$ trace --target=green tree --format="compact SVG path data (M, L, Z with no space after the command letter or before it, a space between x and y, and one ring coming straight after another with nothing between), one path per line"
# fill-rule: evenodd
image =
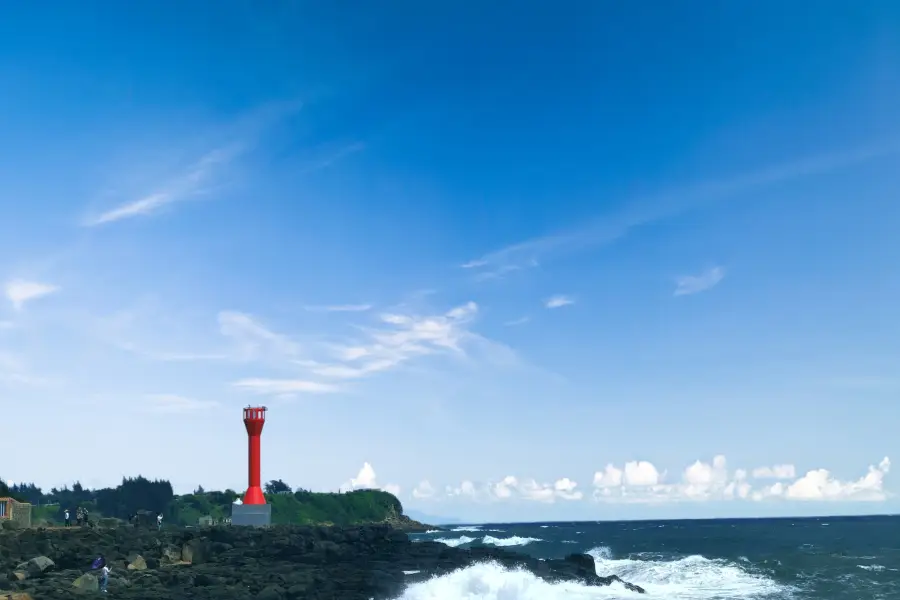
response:
M265 494L269 495L278 494L287 494L292 492L291 487L282 480L278 479L279 480L272 480L265 484L264 488Z

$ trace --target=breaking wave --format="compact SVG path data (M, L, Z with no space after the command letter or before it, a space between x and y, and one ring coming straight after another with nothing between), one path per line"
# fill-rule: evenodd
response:
M644 588L649 596L674 600L694 600L726 598L750 598L759 599L780 597L788 590L765 576L752 573L736 563L722 559L709 559L703 556L695 555L673 560L645 560L629 558L615 559L608 547L598 547L587 552L594 558L599 575L617 575L623 579Z
M539 542L544 540L536 538L514 536L507 538L498 538L490 535L486 535L479 540L482 544L500 547L523 546L535 542ZM456 547L478 541L479 539L463 535L458 538L436 538L432 540L452 547Z
M436 538L431 541L439 542L451 547L455 547L473 542L477 539L466 536L462 536L458 538Z
M600 575L617 574L625 580L643 587L647 592L646 596L632 592L617 583L607 587L587 586L572 582L549 583L524 570L509 569L492 562L477 564L451 573L409 586L399 600L610 600L614 599L707 600L730 598L759 600L781 598L789 590L767 578L747 571L731 561L708 559L702 556L690 556L675 560L615 559L608 547L599 547L590 551Z
M398 600L579 600L641 598L640 594L629 592L621 585L606 587L590 587L575 583L557 583L553 584L543 581L527 571L507 569L495 563L482 563L422 582L411 585Z
M523 546L535 542L544 541L537 538L513 536L508 538L497 538L486 534L482 540L482 543L488 545L492 545L500 547Z

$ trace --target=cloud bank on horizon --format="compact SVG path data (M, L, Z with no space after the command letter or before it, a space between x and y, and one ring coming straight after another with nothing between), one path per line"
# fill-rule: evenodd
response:
M732 500L763 501L827 501L882 502L889 496L883 485L885 477L890 471L891 461L886 456L876 465L870 465L864 475L855 480L841 481L825 468L811 470L797 478L794 466L787 464L729 471L725 457L717 454L709 464L698 460L684 469L679 478L672 478L648 461L629 461L620 468L610 463L594 474L589 492L586 485L581 489L576 481L563 477L551 482L540 483L532 478L523 479L510 475L496 481L478 483L468 480L438 488L430 480L421 480L412 490L405 493L397 484L378 485L375 469L366 461L356 477L341 486L341 490L366 489L382 489L398 496L411 498L416 506L425 506L425 502L445 502L449 499L459 498L476 503L523 500L544 503L588 500L605 503L660 504L690 501L695 502Z
M170 20L122 6L98 14L72 6L50 17L28 5L0 24L0 70L8 77L0 108L11 119L0 143L0 290L0 396L18 408L16 425L0 439L0 457L28 448L30 462L0 465L0 476L50 487L80 481L93 487L116 484L126 474L166 477L179 489L243 486L245 451L239 409L251 402L272 407L264 436L265 473L311 490L388 489L413 506L480 516L510 505L521 518L635 514L693 515L723 501L749 515L792 511L797 502L855 512L900 509L887 458L859 472L874 457L896 456L900 289L894 257L900 214L890 192L900 185L900 86L878 74L900 70L900 52L875 35L900 7L839 17L761 2L751 18L734 7L724 7L715 28L692 22L679 32L631 7L573 20L549 5L510 15L494 7L427 6L434 19L363 7L352 24L332 5L311 17L257 10L252 29L239 9L221 10L222 27L210 34L203 15L181 11ZM103 472L58 459L75 450L105 457ZM538 48L550 48L553 61L520 60ZM848 31L841 45L815 32ZM127 34L134 18L144 23L140 39ZM210 456L201 470L184 456ZM122 450L152 446L152 456ZM225 33L246 31L240 45Z

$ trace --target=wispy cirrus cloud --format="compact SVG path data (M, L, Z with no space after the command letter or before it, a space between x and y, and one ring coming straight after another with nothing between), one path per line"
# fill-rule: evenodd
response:
M51 294L57 293L60 288L54 285L33 281L18 279L8 281L5 285L4 292L7 298L16 310L20 310L24 307L26 303Z
M336 163L341 161L349 156L365 150L366 146L364 142L360 141L356 141L339 148L312 161L300 168L299 173L305 175L328 168Z
M151 305L144 304L101 317L79 317L82 331L107 344L149 360L167 362L217 361L239 363L260 362L287 363L301 355L301 344L287 335L273 331L271 327L255 316L241 311L222 310L215 316L220 337L213 341L206 340L202 350L188 349L177 349L179 344L183 347L197 341L197 336L188 333L186 340L182 329Z
M294 352L290 346L281 346L282 356L291 366L282 363L279 369L294 368L296 376L285 378L258 377L243 379L232 384L236 388L261 395L284 396L312 393L325 393L341 391L351 382L398 369L416 359L428 356L446 356L464 360L474 354L494 365L511 365L517 363L515 353L504 345L484 337L471 330L471 325L478 311L477 303L469 302L441 313L424 315L398 309L376 315L374 323L356 326L359 335L354 339L335 341L321 338L304 345L302 352ZM267 331L256 336L268 341L287 337Z
M291 395L301 393L329 393L339 391L338 386L331 384L313 381L297 379L283 379L249 378L233 382L232 386L239 389L261 395Z
M565 295L555 295L545 300L544 304L546 308L551 309L555 309L575 304L575 299Z
M125 220L153 215L175 204L184 202L208 193L218 185L226 168L244 155L258 142L260 137L268 128L300 110L304 104L297 100L270 102L250 111L236 120L221 127L214 135L225 142L209 146L213 148L193 161L183 165L180 169L117 205L83 220L82 225L86 227L97 227Z
M235 346L236 358L243 360L251 360L263 357L290 358L296 358L300 352L300 345L288 336L283 334L272 331L251 315L237 311L221 311L218 315L220 333L232 340Z
M360 327L361 337L354 343L329 345L329 359L314 361L299 361L298 364L317 376L334 379L356 379L396 368L417 357L439 354L448 354L460 357L467 357L467 348L474 347L497 360L511 360L512 351L504 346L473 332L469 327L478 312L478 305L471 301L440 314L424 315L400 312L386 312L377 316L377 325Z
M206 186L210 184L217 172L239 156L243 150L242 145L234 144L212 150L188 167L180 174L170 180L160 183L156 189L139 198L123 203L84 221L83 226L94 227L127 219L151 215L170 205L184 201L203 193Z
M151 394L144 397L142 408L149 412L167 414L181 414L199 412L221 407L217 401L199 400L175 394Z
M20 386L41 386L52 385L55 381L43 377L37 376L31 371L25 361L19 356L12 353L0 350L0 384Z
M830 378L824 381L826 385L844 388L849 388L864 391L892 391L900 388L900 378L892 376L870 375L854 375L852 376L843 376Z
M129 308L116 311L110 314L99 316L81 313L76 313L70 320L71 326L82 334L112 347L135 355L146 360L165 362L217 361L239 360L238 351L227 348L203 352L178 350L174 349L184 337L183 328L175 325L154 307L153 303L145 301Z
M725 276L725 268L718 267L713 267L698 275L679 276L676 280L676 288L674 292L674 296L690 295L709 290L719 284Z
M303 307L306 310L312 312L364 312L370 310L373 306L370 304L340 304L338 305L308 306Z
M500 279L514 273L534 268L566 255L613 243L627 235L635 228L675 216L720 200L766 186L827 173L900 152L900 145L892 143L858 148L844 153L814 156L769 166L765 168L728 178L709 180L632 202L620 211L598 217L586 225L518 242L488 253L459 265L474 274L474 280L481 281Z
M24 377L23 370L23 366L20 360L8 352L0 351L0 382L21 382Z
M405 305L373 316L365 315L363 322L351 323L356 334L350 337L306 334L300 337L278 331L255 316L240 311L222 310L217 316L221 339L212 352L150 350L145 346L154 339L169 338L154 327L145 328L143 339L134 325L140 313L153 324L152 311L134 312L127 311L113 318L104 319L88 329L109 344L151 360L169 361L218 360L240 364L257 371L230 383L233 388L258 395L284 396L337 392L351 382L400 368L418 358L441 355L462 360L477 357L477 362L504 367L518 365L518 357L512 349L473 331L472 326L479 311L476 303L468 302L441 313L420 314ZM337 311L362 316L363 310Z
M505 326L511 327L523 325L531 321L531 317L525 316L520 318L504 322Z

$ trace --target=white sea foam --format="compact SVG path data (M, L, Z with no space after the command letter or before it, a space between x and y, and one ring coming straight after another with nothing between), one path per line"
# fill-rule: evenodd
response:
M886 568L885 566L877 564L873 564L871 565L856 565L861 569L874 572L880 572L886 570ZM894 571L899 571L895 568L887 569L887 570Z
M668 600L695 600L729 598L776 598L785 593L786 589L768 578L748 572L739 565L729 561L695 555L676 560L652 560L614 559L608 547L598 547L587 552L595 559L598 574L602 576L615 574L625 580L642 587L647 591L647 595Z
M735 564L722 560L712 560L699 556L691 556L675 561L614 559L609 548L601 547L590 551L596 562L598 574L603 575L617 574L624 579L645 588L648 594L642 595L628 591L620 584L595 587L570 582L548 583L525 571L508 569L494 563L482 563L422 582L411 585L398 600L649 600L654 597L659 600L770 599L782 597L788 590L765 578L748 573Z
M466 536L462 536L458 538L437 538L431 541L439 542L451 547L456 547L461 545L470 543L476 540L476 538Z
M626 591L619 583L608 587L592 587L574 583L557 583L553 584L543 581L527 571L507 569L494 563L482 563L427 581L411 585L398 600L550 600L641 599L642 595Z
M449 531L456 532L479 532L482 530L482 526L478 525L473 526L463 526L455 527Z
M420 572L419 570L404 570L403 573L405 575L411 575L416 574Z
M523 546L535 542L544 541L537 538L513 536L508 538L497 538L486 534L482 540L482 543L501 547L518 546Z

